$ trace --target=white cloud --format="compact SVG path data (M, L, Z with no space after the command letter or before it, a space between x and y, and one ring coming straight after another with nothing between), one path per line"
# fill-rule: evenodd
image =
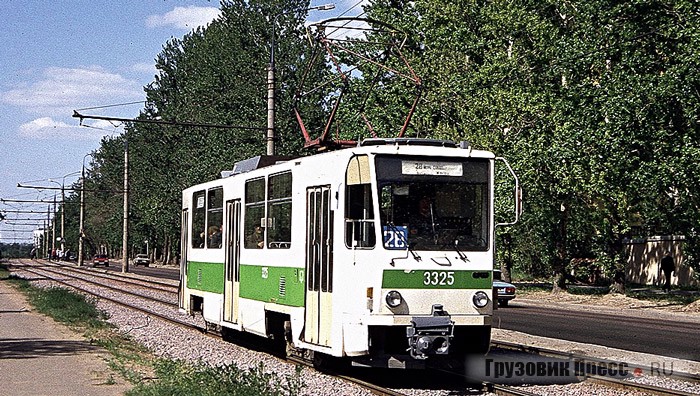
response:
M123 126L119 125L115 126L106 121L98 121L90 123L89 128L85 122L82 127L77 124L69 124L55 120L50 117L41 117L19 126L20 136L27 138L46 140L56 139L69 140L99 140L102 136L116 134L123 132Z
M135 72L147 74L151 74L155 75L157 72L157 70L155 66L155 61L153 62L145 62L139 63L132 65L130 69Z
M7 104L23 108L26 112L46 116L68 116L72 114L73 109L133 101L144 97L141 85L136 81L127 79L118 74L112 73L100 67L78 68L70 68L48 67L42 73L39 80L33 83L25 83L10 90L0 93L0 101Z
M147 27L172 27L185 30L191 30L197 27L206 25L219 16L220 12L219 8L207 7L187 6L189 7L175 7L173 10L161 15L152 15L147 18L146 23Z

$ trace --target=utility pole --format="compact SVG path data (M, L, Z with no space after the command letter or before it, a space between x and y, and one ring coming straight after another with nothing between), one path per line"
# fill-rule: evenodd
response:
M273 23L273 37L270 52L270 62L267 71L267 142L266 155L275 155L275 78L274 49L274 21Z
M84 175L84 168L83 168L81 180L80 204L79 225L79 236L78 259L78 267L82 266L84 258L83 256L84 242L84 186L85 182Z
M266 155L275 155L275 88L276 84L275 77L275 49L276 45L275 40L277 19L286 13L283 12L276 15L272 20L272 25L271 36L269 46L270 55L269 62L267 69L267 142ZM326 4L318 6L310 7L296 10L296 12L302 11L306 12L314 10L331 10L335 8L335 4Z
M65 238L64 234L65 222L65 201L64 184L62 184L61 189L61 250L64 254L65 252Z
M53 215L54 213L52 220L52 245L51 243L52 249L52 255L54 251L55 253L55 245L56 237L55 233L56 223L56 218L55 214L56 210L56 196L54 193L53 204Z
M84 256L83 252L84 248L84 231L85 203L84 199L85 185L85 159L89 156L93 155L89 153L83 157L81 172L81 180L80 203L79 230L79 242L78 263L78 267L83 265Z
M122 268L122 272L125 273L129 271L128 242L128 228L129 214L128 173L129 164L128 159L128 141L125 131L124 140L124 185L123 222L123 244L122 253L123 259Z
M47 240L49 236L48 232L48 228L50 223L50 215L51 207L50 203L47 207L47 214L46 225L44 231L44 243L45 257L49 256L48 242Z

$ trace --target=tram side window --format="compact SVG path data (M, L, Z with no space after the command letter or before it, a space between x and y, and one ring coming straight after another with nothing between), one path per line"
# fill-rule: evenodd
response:
M291 171L270 176L268 180L268 248L290 248L291 242L292 191L292 178Z
M376 243L373 202L370 182L369 163L367 156L356 156L351 159L347 169L346 179L345 232L346 247L370 248L374 247Z
M223 188L216 188L208 190L207 201L207 248L221 248L222 244L223 220Z
M245 240L244 247L248 249L263 248L264 246L265 230L267 225L265 219L265 178L247 180L245 188L245 213L244 226Z
M192 248L203 248L204 246L206 236L205 231L206 208L205 201L205 190L193 192L192 203L193 206L192 211L192 228L191 232L192 244Z

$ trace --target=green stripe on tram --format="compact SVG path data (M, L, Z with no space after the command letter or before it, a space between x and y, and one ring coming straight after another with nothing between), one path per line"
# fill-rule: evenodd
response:
M304 269L291 267L279 267L242 264L240 268L240 297L260 301L277 303L283 305L299 307L304 306L305 279Z
M304 305L305 279L304 270L299 268L252 265L241 264L240 269L240 297L259 301L276 303L284 305L300 307ZM187 267L187 287L191 289L221 294L224 292L224 263L218 263L189 261Z
M224 267L223 263L204 262L188 261L187 266L187 288L209 292L222 294L224 289Z
M487 270L478 271L472 270L412 270L408 271L400 270L385 270L383 273L382 284L382 288L387 289L491 289L492 286L491 271ZM487 274L485 278L483 274Z

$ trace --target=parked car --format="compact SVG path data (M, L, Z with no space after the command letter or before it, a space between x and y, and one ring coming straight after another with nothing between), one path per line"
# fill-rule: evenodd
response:
M501 307L506 307L510 300L514 299L516 295L516 288L513 284L506 282L502 281L502 274L500 270L493 270L493 288L498 300L498 305Z
M150 264L150 260L147 254L137 254L133 261L134 266L141 265L148 267Z
M105 254L97 254L93 256L93 267L95 267L99 265L103 265L106 267L110 266L109 265L109 260L107 255Z

